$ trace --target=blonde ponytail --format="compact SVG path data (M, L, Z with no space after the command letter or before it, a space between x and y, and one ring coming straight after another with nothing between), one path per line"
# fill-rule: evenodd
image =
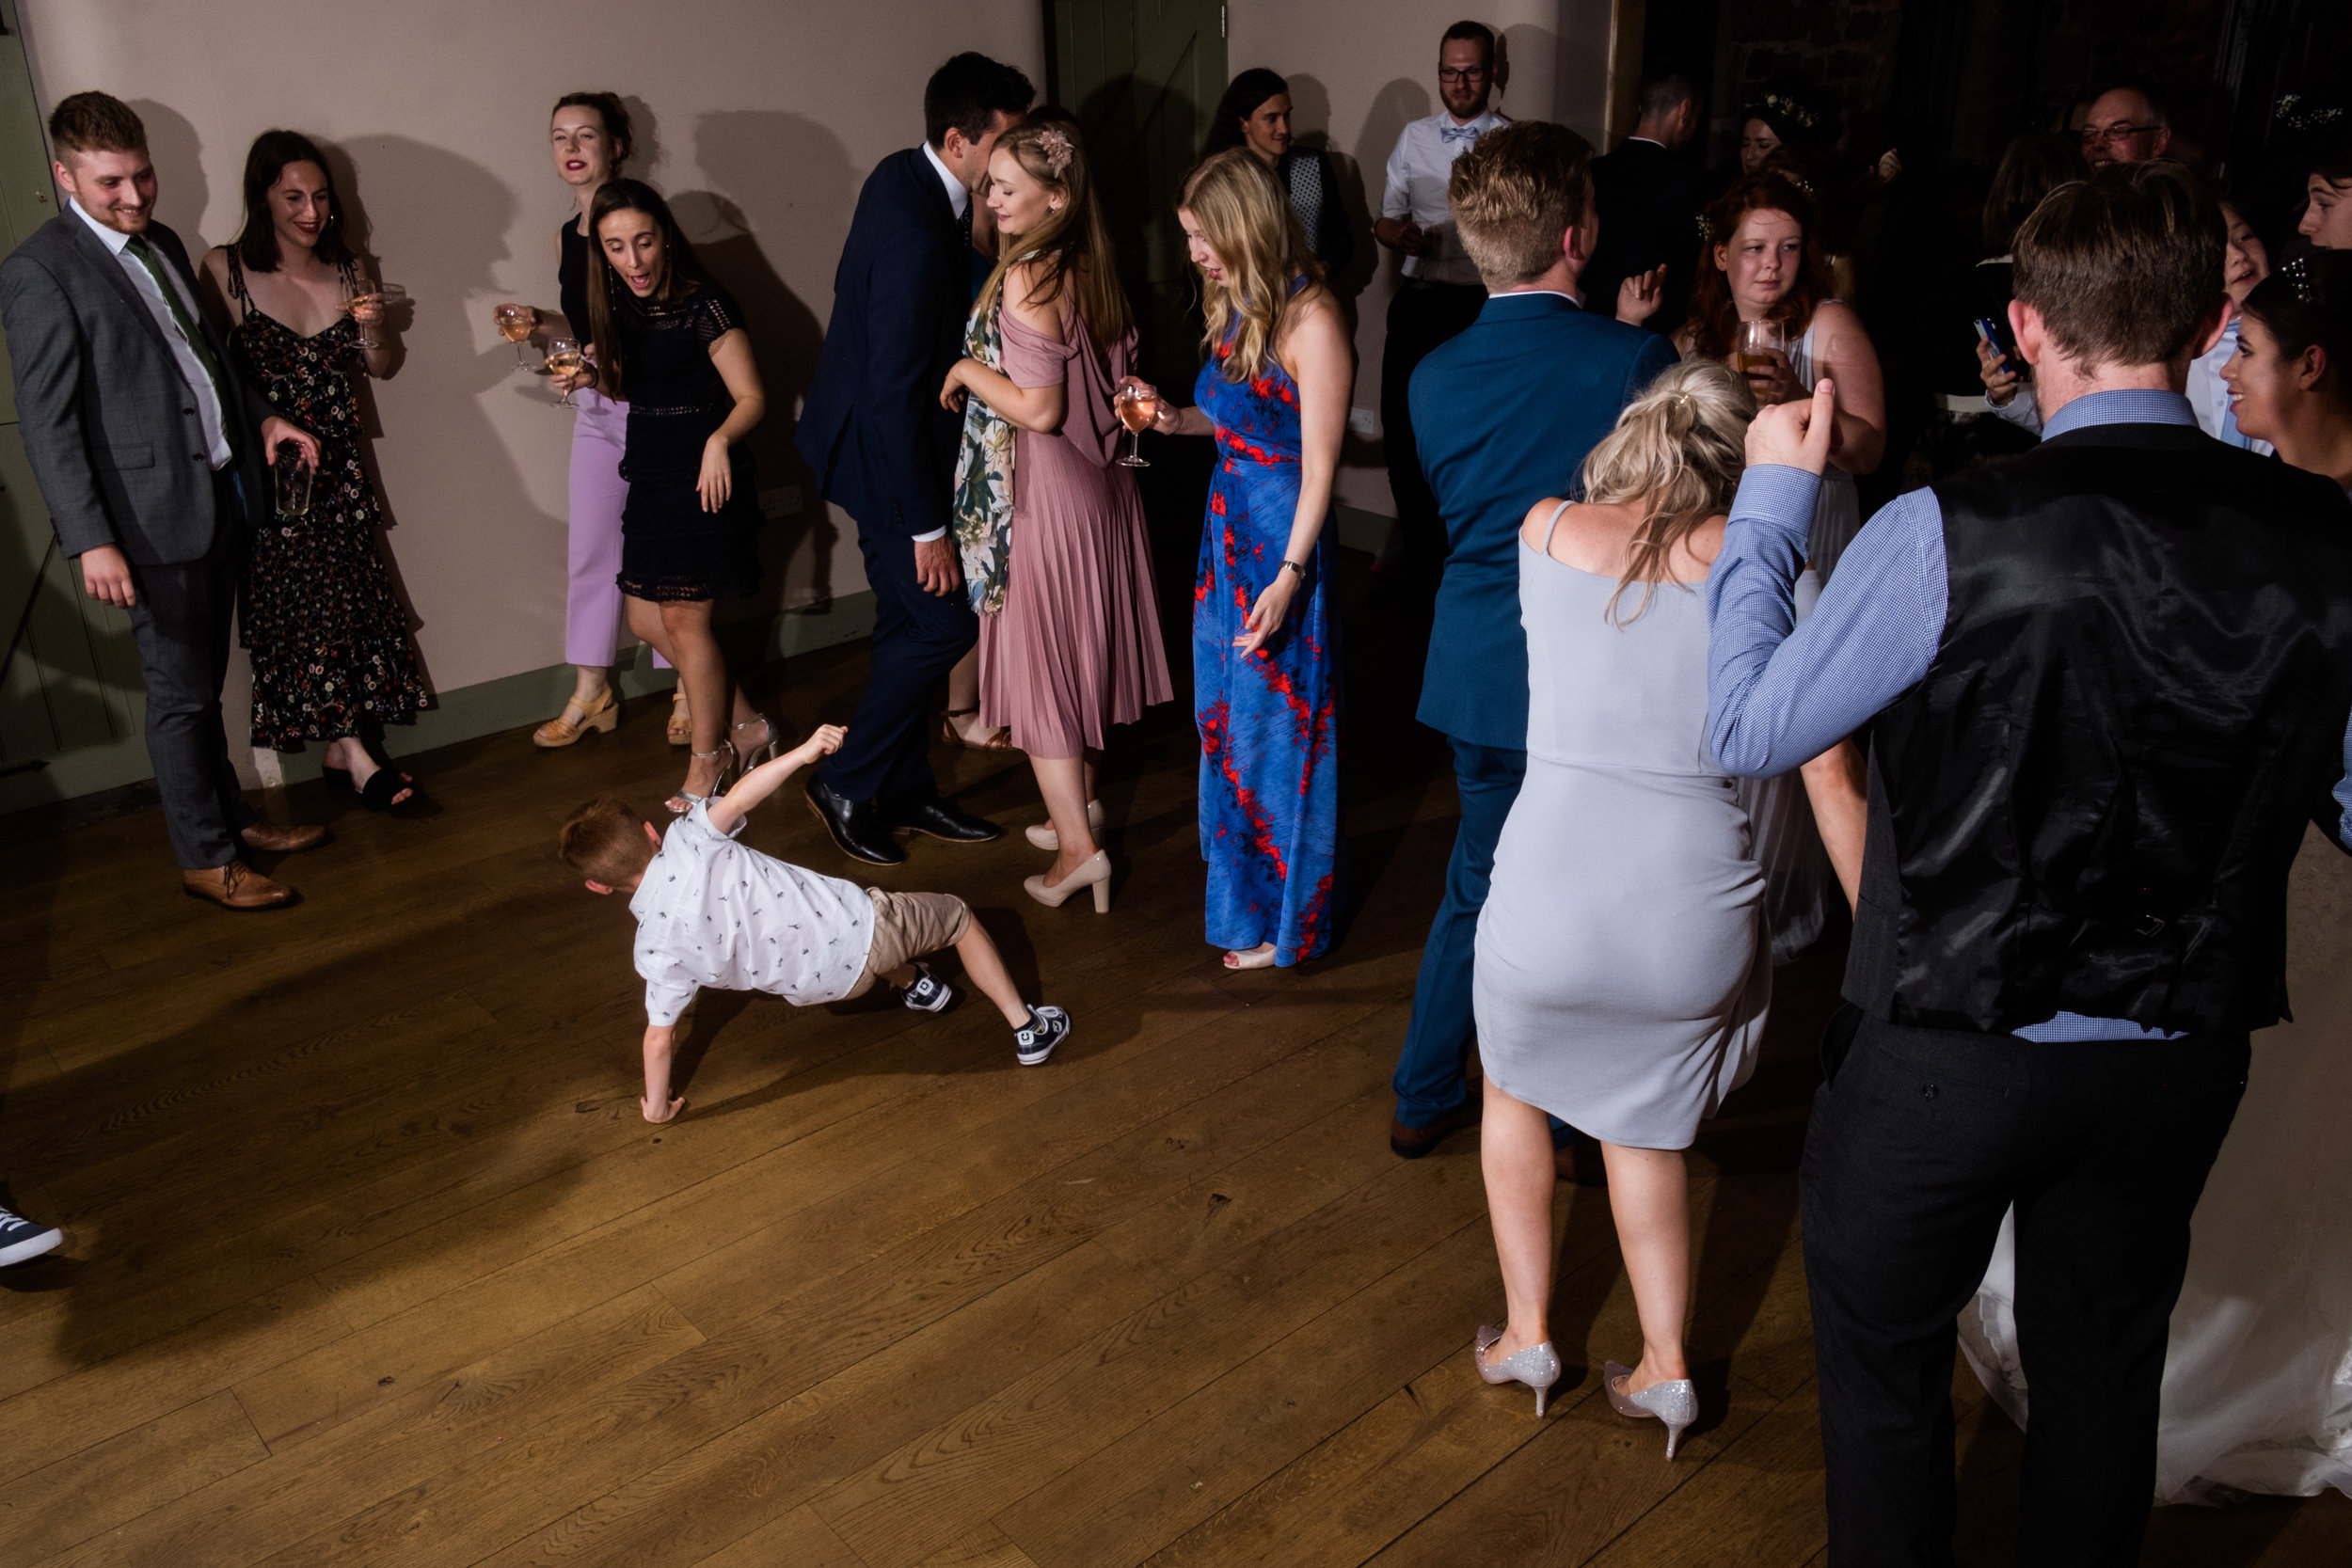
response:
M1675 581L1670 565L1675 549L1709 518L1727 510L1744 467L1744 436L1756 406L1744 379L1712 359L1692 358L1666 369L1623 410L1615 426L1590 452L1582 468L1583 499L1590 504L1642 504L1646 511L1630 546L1627 568L1607 608L1612 622L1625 626L1645 611L1658 583ZM1629 585L1643 584L1642 599L1630 616L1620 616L1618 604Z

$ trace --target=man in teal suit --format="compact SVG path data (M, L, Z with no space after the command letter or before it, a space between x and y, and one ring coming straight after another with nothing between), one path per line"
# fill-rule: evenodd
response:
M1473 1036L1471 979L1477 921L1487 893L1496 843L1524 777L1529 682L1518 596L1518 528L1539 499L1575 493L1583 460L1645 383L1677 357L1668 340L1610 318L1605 301L1584 310L1576 285L1598 236L1589 175L1592 149L1578 133L1549 122L1521 121L1485 136L1454 165L1447 198L1464 247L1477 263L1490 294L1475 325L1426 356L1410 380L1410 405L1420 457L1449 539L1418 718L1452 740L1462 812L1442 900L1424 948L1408 1032L1392 1084L1398 1100L1391 1145L1400 1157L1420 1158L1454 1129L1477 1123L1480 1103L1470 1096L1463 1070Z

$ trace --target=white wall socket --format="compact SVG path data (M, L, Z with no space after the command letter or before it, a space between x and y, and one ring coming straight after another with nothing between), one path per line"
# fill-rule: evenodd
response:
M1379 432L1377 414L1375 410L1362 407L1351 407L1348 418L1348 427L1353 434L1367 438L1377 438Z

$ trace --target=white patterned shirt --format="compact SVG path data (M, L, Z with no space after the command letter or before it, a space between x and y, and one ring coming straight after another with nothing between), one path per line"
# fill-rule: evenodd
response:
M1508 118L1491 108L1469 122L1458 122L1446 111L1408 123L1401 133L1387 164L1381 216L1418 224L1426 238L1422 255L1404 259L1403 275L1427 281L1479 286L1483 281L1477 268L1462 248L1450 214L1446 194L1454 163L1479 136L1511 123ZM1446 131L1457 133L1449 140Z
M674 1025L701 987L771 992L805 1006L844 997L862 974L872 938L872 901L857 885L784 863L745 847L711 823L707 800L671 825L628 904L639 924L634 962L645 984L648 1022Z

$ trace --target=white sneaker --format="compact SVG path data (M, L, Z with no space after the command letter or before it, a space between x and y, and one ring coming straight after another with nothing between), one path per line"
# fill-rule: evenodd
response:
M5 1209L0 1209L0 1266L17 1264L47 1253L61 1244L62 1231L56 1227L44 1228Z

